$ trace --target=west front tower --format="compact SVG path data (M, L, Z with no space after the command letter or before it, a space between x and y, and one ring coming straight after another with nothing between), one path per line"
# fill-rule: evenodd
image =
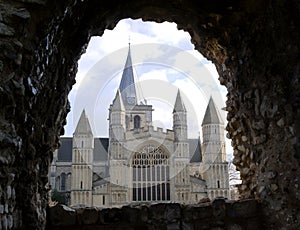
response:
M229 187L228 163L226 160L226 154L224 134L224 123L222 118L216 106L212 97L210 97L209 101L204 117L202 124L203 140L203 155L204 177L206 181L207 187L207 192L208 196L211 200L217 197L223 197L230 198Z
M83 110L73 136L72 162L72 169L71 192L71 205L79 205L92 206L92 186L93 164L93 159L94 139L91 127L87 116L86 115L85 110Z

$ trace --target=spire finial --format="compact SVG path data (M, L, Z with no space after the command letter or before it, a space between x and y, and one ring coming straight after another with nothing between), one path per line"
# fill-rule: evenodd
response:
M128 44L130 48L130 43L131 45L130 41L131 43L130 38L130 34L128 38Z
M173 113L176 111L177 112L186 112L186 111L181 95L180 90L178 89L176 98L174 106Z

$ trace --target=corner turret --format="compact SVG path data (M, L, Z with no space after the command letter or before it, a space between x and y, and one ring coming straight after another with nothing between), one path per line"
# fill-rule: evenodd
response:
M91 127L87 116L84 109L83 110L74 133L73 136L72 162L72 169L71 192L71 205L81 205L92 206L92 181L85 178L91 178L93 174L93 159L94 143L94 139Z
M176 100L174 105L173 114L173 128L175 137L175 141L186 141L187 139L187 114L185 106L181 97L181 96L179 89L176 98Z
M208 196L211 200L219 196L230 198L229 185L228 166L228 162L226 162L226 154L224 132L224 123L218 110L214 102L212 97L210 97L209 101L202 124L203 140L203 160L204 168L206 169L203 176L206 180L207 184L207 190Z

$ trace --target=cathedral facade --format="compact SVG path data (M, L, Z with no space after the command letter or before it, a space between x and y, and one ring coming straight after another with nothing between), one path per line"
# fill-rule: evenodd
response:
M72 138L61 137L61 147L55 152L49 175L51 188L63 193L68 198L68 203L74 206L79 205L105 207L118 207L134 203L171 202L176 202L189 204L196 203L206 198L213 199L217 197L230 198L229 185L228 165L226 158L224 132L224 123L211 96L202 123L203 143L198 139L188 139L187 112L179 90L176 94L173 112L173 129L164 132L162 128L153 128L152 123L152 105L148 105L138 94L137 81L132 65L130 45L119 88L109 110L109 138L94 138L87 113L83 110Z

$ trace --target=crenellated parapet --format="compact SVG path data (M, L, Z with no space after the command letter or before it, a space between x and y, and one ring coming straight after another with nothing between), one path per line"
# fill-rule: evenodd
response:
M139 139L148 138L146 137L150 138L150 137L162 139L174 140L174 131L169 129L168 128L165 132L163 128L159 127L158 126L155 130L154 126L152 126L150 125L143 128L130 130L125 133L126 140Z

